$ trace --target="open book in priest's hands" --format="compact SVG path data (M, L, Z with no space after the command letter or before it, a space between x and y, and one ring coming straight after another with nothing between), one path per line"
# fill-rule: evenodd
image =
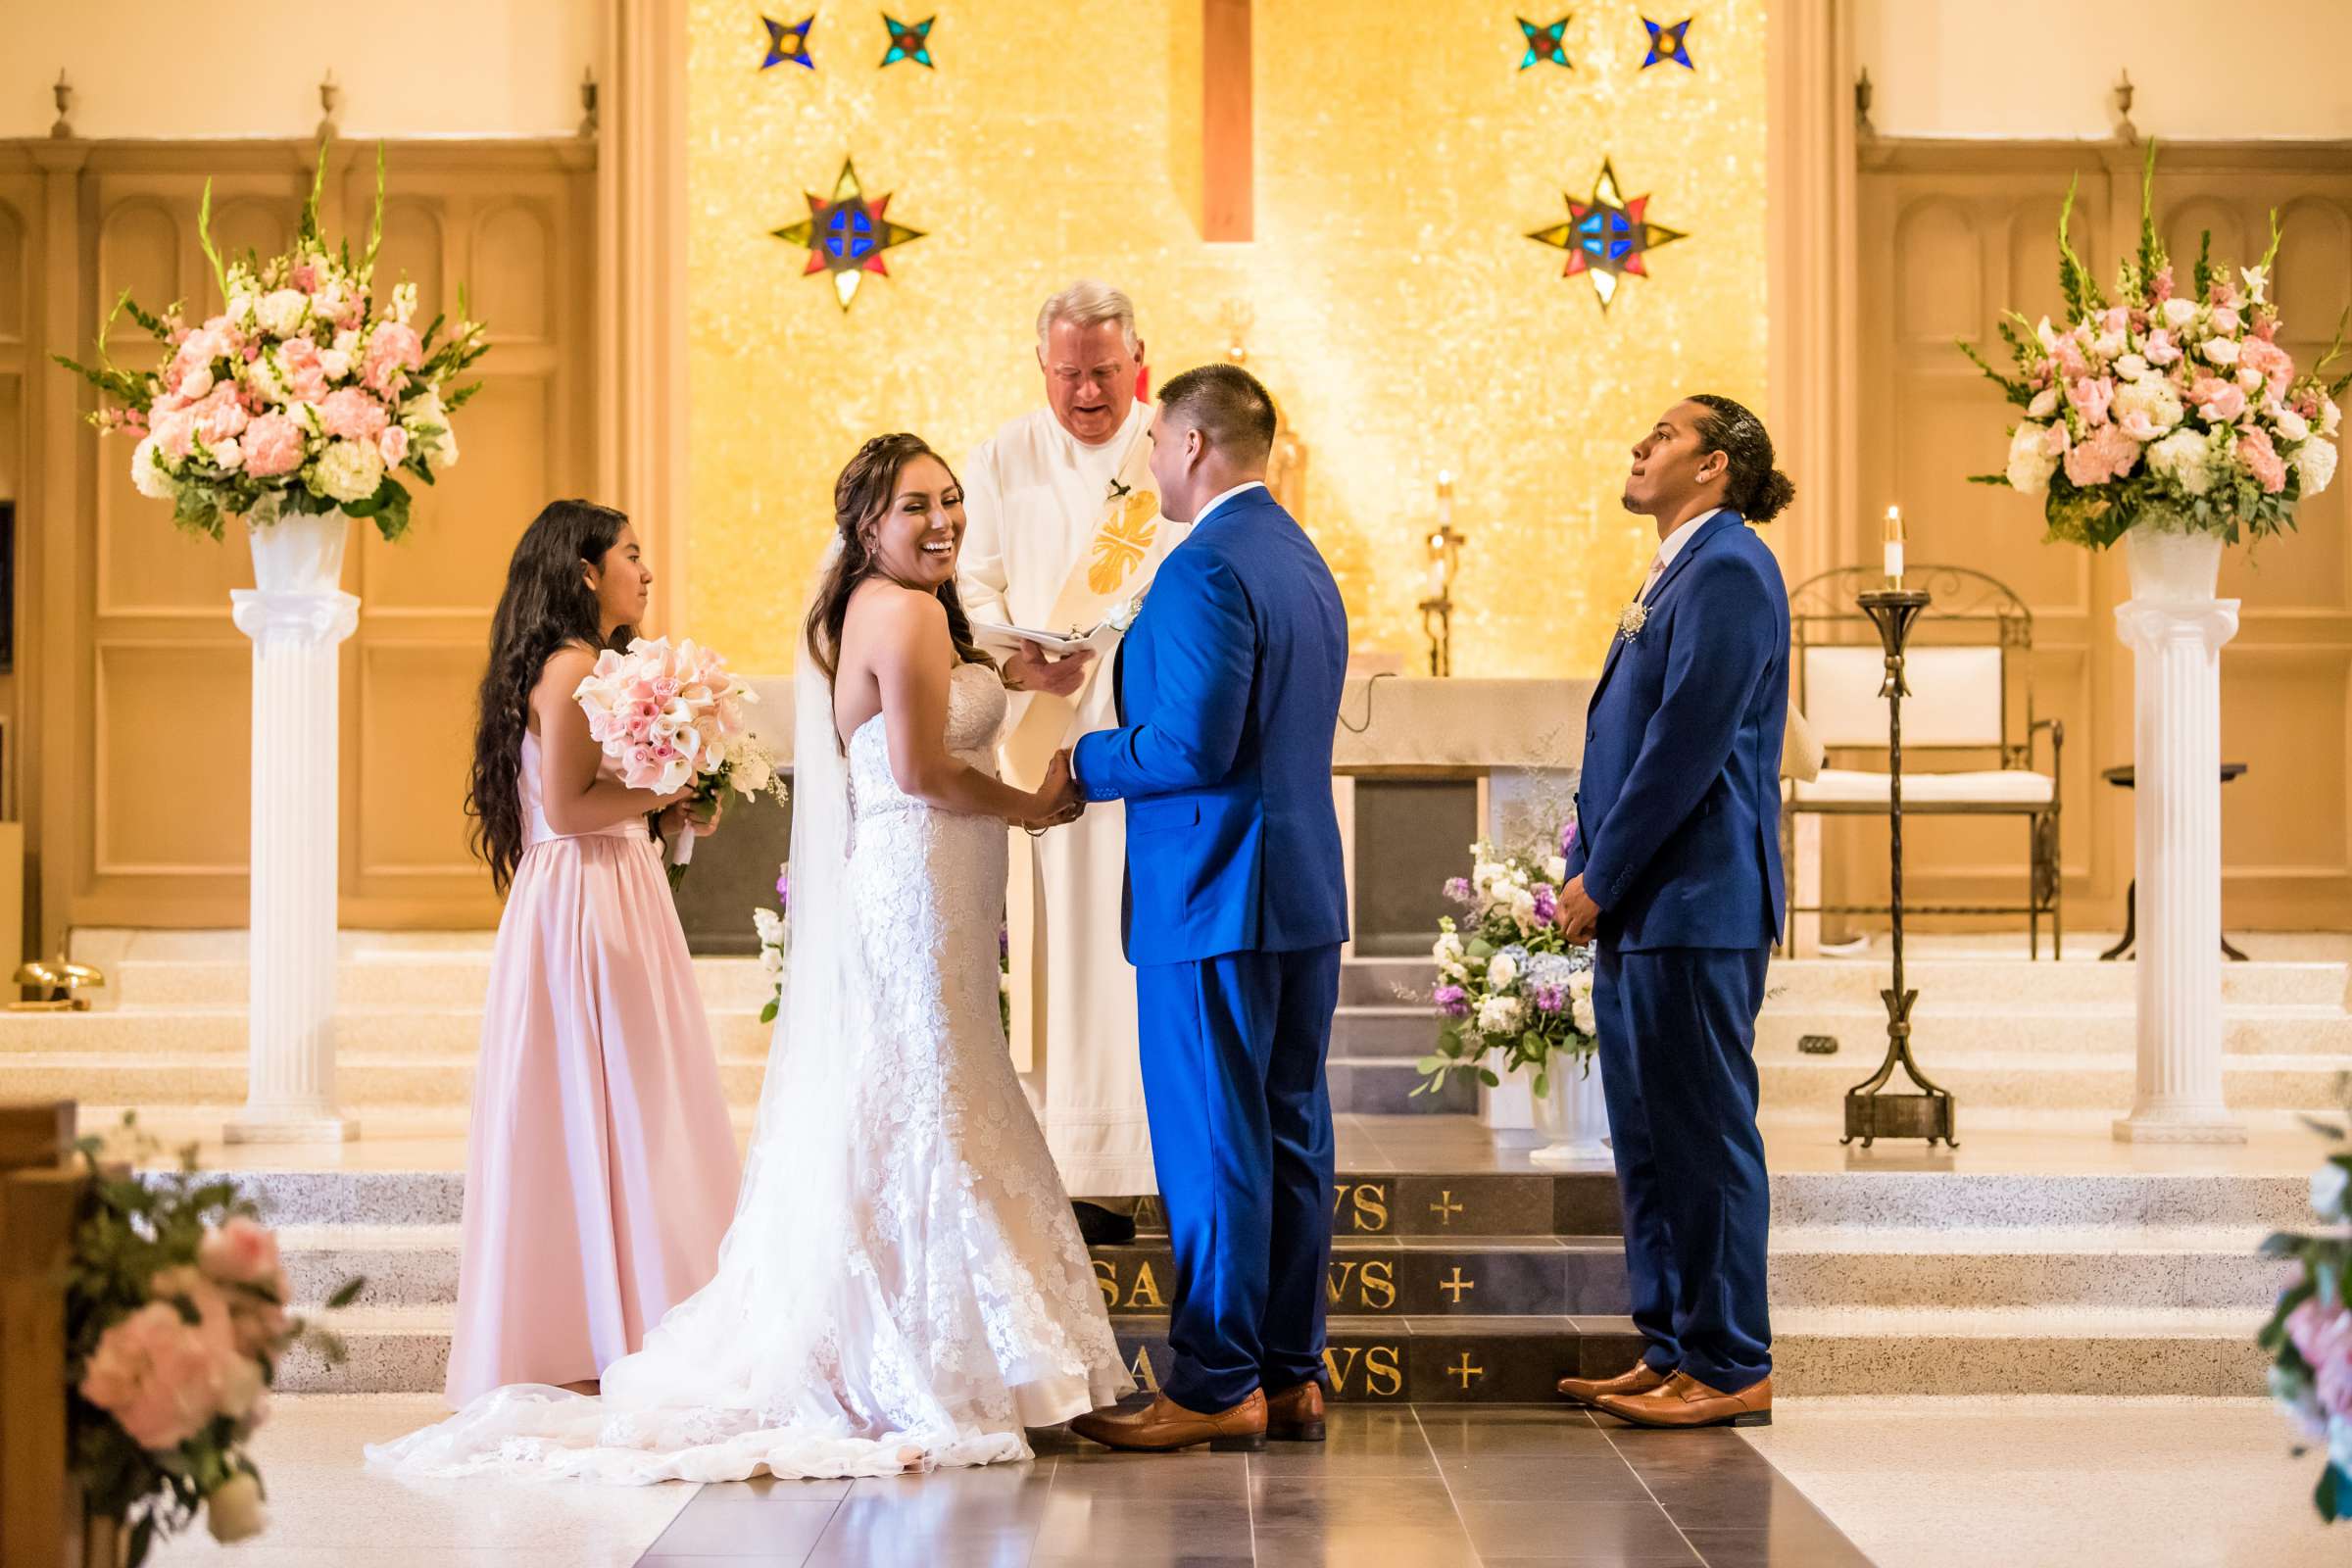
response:
M1009 656L1018 653L1023 643L1032 644L1060 659L1084 648L1101 654L1106 651L1121 629L1116 617L1097 623L1090 629L1074 629L1058 633L984 621L973 621L971 628L975 640L985 649Z

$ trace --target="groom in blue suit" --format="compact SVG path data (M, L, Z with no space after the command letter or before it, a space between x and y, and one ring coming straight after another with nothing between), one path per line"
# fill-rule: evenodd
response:
M1767 522L1793 498L1761 420L1732 399L1700 394L1669 409L1635 448L1623 505L1655 520L1661 545L1644 585L1623 613L1590 707L1574 844L1558 920L1572 941L1598 939L1594 993L1601 1070L1621 1189L1634 1320L1647 1344L1638 1366L1616 1379L1561 1379L1560 1394L1638 1425L1672 1428L1770 1424L1771 1337L1766 1298L1768 1189L1757 1112L1754 1026L1783 906L1779 781L1788 680L1789 612L1779 564L1748 524Z
M1087 800L1127 802L1126 955L1136 967L1147 1109L1174 1255L1169 1369L1147 1410L1081 1416L1072 1430L1111 1447L1160 1452L1199 1445L1249 1452L1275 1439L1323 1439L1322 1357L1335 1143L1324 1070L1348 928L1341 840L1332 792L1332 751L1347 660L1347 615L1326 562L1262 482L1277 427L1271 397L1248 371L1220 363L1169 380L1150 432L1162 516L1195 528L1163 563L1114 669L1120 728L1083 736L1073 752L1074 786Z

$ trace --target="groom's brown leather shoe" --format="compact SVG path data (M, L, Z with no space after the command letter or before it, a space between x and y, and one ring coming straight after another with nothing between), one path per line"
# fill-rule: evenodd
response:
M1263 1452L1267 1434L1267 1402L1262 1390L1254 1390L1244 1402L1225 1411L1210 1413L1194 1412L1162 1395L1142 1412L1096 1411L1070 1422L1070 1431L1113 1449L1159 1452L1171 1451L1206 1443L1218 1452Z
M1663 1387L1670 1380L1670 1374L1655 1369L1644 1360L1639 1362L1629 1371L1604 1380L1564 1377L1558 1380L1556 1387L1560 1396L1572 1401L1588 1405L1596 1404L1603 1396L1625 1396L1648 1394Z
M1322 1444L1326 1439L1324 1396L1320 1381L1308 1381L1275 1395L1267 1402L1266 1435L1272 1440Z
M1662 1429L1688 1429L1719 1426L1745 1427L1771 1425L1772 1390L1769 1376L1735 1394L1723 1394L1679 1371L1661 1389L1646 1395L1601 1397L1596 1408L1636 1426Z

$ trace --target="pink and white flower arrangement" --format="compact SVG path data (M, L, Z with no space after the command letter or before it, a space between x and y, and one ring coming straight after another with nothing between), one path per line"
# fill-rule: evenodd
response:
M770 752L750 733L744 708L759 699L756 691L735 679L720 655L686 638L673 646L665 638L636 638L625 653L606 649L572 694L588 716L591 733L627 786L666 795L692 784L691 808L713 807L727 788L746 798L771 792L781 801L786 791ZM693 838L687 834L671 848L672 870L690 861Z
M89 1513L128 1529L128 1562L139 1564L157 1540L184 1529L203 1511L213 1535L225 1542L244 1539L262 1528L260 1476L246 1446L269 1415L267 1393L284 1356L298 1344L314 1340L330 1360L341 1358L340 1343L290 1312L290 1289L274 1237L229 1182L197 1175L191 1147L176 1173L143 1178L102 1161L103 1142L93 1137L78 1145L91 1178L91 1202L74 1240L66 1300L72 1455ZM327 1305L347 1305L363 1285L354 1279L337 1291ZM152 1150L127 1116L124 1121L142 1150Z
M1491 1088L1499 1084L1501 1070L1529 1069L1539 1098L1547 1092L1554 1058L1565 1055L1587 1070L1597 1043L1592 948L1567 944L1554 921L1575 828L1571 822L1556 842L1506 856L1485 841L1472 845L1473 872L1446 882L1446 894L1467 910L1461 918L1444 916L1431 954L1439 974L1430 1001L1441 1022L1437 1048L1416 1065L1427 1078L1414 1094L1435 1092L1449 1072L1470 1071Z
M374 217L366 250L355 260L347 244L331 251L318 231L317 212L327 160L323 146L293 249L282 257L222 260L209 232L210 183L199 213L199 236L223 307L193 325L177 302L156 317L122 295L115 314L127 313L164 345L162 364L152 371L121 370L105 355L112 318L100 334L96 367L57 357L113 400L89 416L99 430L132 435L131 475L140 495L174 502L174 521L183 528L220 539L230 516L265 524L282 514L343 514L371 518L387 541L408 529L412 498L402 476L427 484L459 460L451 417L480 387L451 384L487 351L482 324L466 319L463 290L454 325L439 318L417 329L418 290L405 281L379 297L371 280L382 229L383 165L380 149Z
M2279 340L2282 322L2269 292L2280 234L2274 213L2270 246L2257 266L2233 270L2212 264L2208 233L2184 291L2155 227L2151 199L2156 144L2149 143L2138 248L2120 263L2111 300L2071 247L2072 189L2059 224L2060 278L2070 318L2063 326L2011 314L1998 326L2017 363L2014 375L1996 369L1965 340L1959 345L2024 416L2012 429L2004 471L1974 479L2043 499L2049 539L2104 549L2135 526L2259 538L2293 527L2297 503L2323 491L2334 477L2341 412L2335 400L2352 376L2325 379L2344 346L2344 327L2311 372L2301 374Z
M2268 1377L2274 1397L2326 1457L2314 1499L2319 1512L2329 1522L2352 1514L2352 1308L2345 1299L2352 1267L2352 1152L2338 1152L2311 1178L2311 1207L2328 1229L2315 1233L2280 1233L2266 1240L2263 1250L2266 1256L2292 1260L2299 1268L2261 1334L2261 1346L2275 1357ZM2343 1141L2344 1130L2313 1123L2332 1139Z

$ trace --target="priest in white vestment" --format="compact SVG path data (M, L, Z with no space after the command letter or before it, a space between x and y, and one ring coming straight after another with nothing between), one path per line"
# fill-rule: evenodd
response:
M1124 622L1184 530L1161 519L1148 466L1151 408L1137 397L1143 350L1127 296L1101 283L1079 282L1047 300L1037 324L1047 406L1012 420L976 450L961 469L967 518L957 583L971 620L1061 634ZM1012 1042L1064 1184L1072 1195L1132 1199L1156 1193L1139 1061L1135 983L1120 941L1124 865L1124 810L1115 803L1092 806L1078 822L1032 841L1016 837L1008 904L1014 1002ZM1107 629L1086 650L1056 660L1030 644L1006 662L1006 674L1026 695L1016 695L1003 760L1007 778L1028 778L1082 733L1116 727L1112 671L1117 632ZM1078 1215L1091 1240L1119 1240L1125 1221L1083 1202Z

